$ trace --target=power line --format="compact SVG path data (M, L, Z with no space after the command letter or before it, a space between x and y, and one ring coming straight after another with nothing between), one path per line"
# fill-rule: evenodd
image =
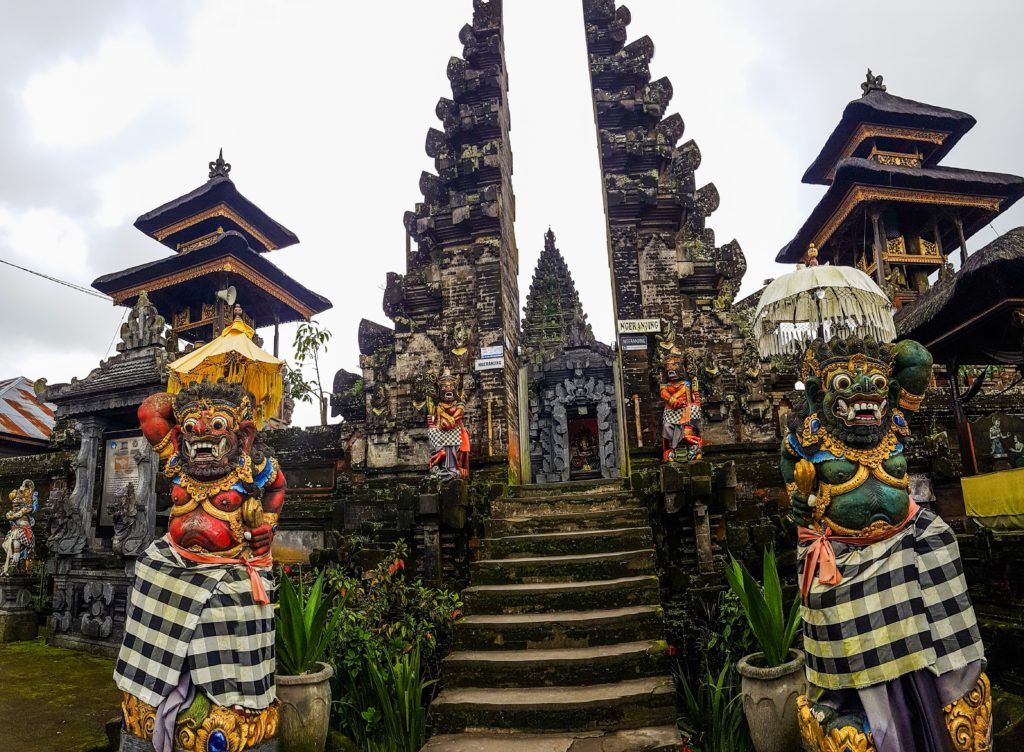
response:
M110 297L91 289L80 286L42 273L13 263L0 258L0 263L7 265L20 270L40 277L55 283L63 285L72 289L107 301L111 301Z

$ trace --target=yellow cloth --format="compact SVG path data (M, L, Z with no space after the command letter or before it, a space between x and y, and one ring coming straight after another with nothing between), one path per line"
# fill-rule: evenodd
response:
M1024 530L1024 468L1014 469L962 478L961 482L967 514L985 526L995 530Z
M214 382L224 381L241 384L243 388L252 393L256 403L254 413L257 428L261 428L264 419L277 414L283 394L283 369L285 361L274 357L257 346L252 340L254 330L237 318L226 328L220 336L171 363L167 391L171 394L177 393L190 384L208 380Z

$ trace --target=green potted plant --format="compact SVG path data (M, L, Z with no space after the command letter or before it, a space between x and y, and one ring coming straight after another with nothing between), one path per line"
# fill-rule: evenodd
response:
M347 596L335 604L323 592L323 576L322 572L306 593L301 581L297 591L287 574L282 576L276 622L277 671L276 676L277 694L280 707L280 741L283 752L322 752L326 742L331 705L330 679L334 673L332 667L322 661L333 633L342 614Z
M799 747L796 703L797 697L805 691L804 654L792 647L800 625L800 610L799 593L786 610L774 551L766 548L763 559L763 585L756 580L744 566L733 558L725 570L730 587L737 596L761 651L744 657L737 663L737 671L740 675L744 712L756 752L787 752Z

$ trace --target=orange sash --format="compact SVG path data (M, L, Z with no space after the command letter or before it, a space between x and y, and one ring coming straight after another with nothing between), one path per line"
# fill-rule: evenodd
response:
M256 558L249 558L242 556L235 558L230 558L209 554L203 554L188 550L180 546L171 539L168 533L165 538L179 555L183 558L196 563L230 565L242 565L246 567L250 580L254 601L258 604L266 605L270 602L269 597L257 569L272 566L272 555L268 553Z
M812 541L805 557L801 580L801 595L805 605L813 583L815 569L818 570L819 584L833 586L840 584L842 577L837 566L832 541L857 545L868 545L888 539L900 532L911 522L919 510L918 505L910 498L907 517L900 523L877 535L871 536L835 536L827 525L823 523L823 531L818 531L803 527L798 527L798 538L800 542Z

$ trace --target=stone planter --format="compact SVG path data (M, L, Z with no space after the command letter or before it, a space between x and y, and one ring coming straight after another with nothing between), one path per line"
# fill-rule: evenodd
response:
M789 652L791 660L780 666L771 669L755 665L763 654L757 653L745 657L739 661L736 668L741 677L743 708L755 749L759 752L793 752L800 749L800 738L797 719L796 698L805 692L804 655L801 651L794 649Z
M327 737L331 703L330 679L333 675L333 668L325 663L319 663L319 670L296 676L276 674L275 678L280 716L279 740L281 752L323 752Z

